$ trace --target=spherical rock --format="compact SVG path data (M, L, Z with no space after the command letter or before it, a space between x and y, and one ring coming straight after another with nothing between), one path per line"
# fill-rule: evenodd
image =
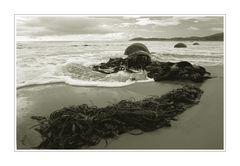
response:
M193 68L192 64L190 62L186 61L179 61L181 62L177 62L176 65L179 67L184 68L188 67Z
M144 51L148 53L150 53L148 49L144 44L140 43L134 43L132 44L126 48L125 52L124 53L125 55L129 55L137 51Z
M194 43L192 44L194 45L200 45L200 44L196 42Z
M186 48L188 46L186 44L182 43L178 43L173 47L176 48Z

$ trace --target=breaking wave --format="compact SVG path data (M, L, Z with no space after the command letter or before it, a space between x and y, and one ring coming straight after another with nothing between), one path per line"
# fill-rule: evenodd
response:
M125 86L130 85L137 82L146 82L153 81L153 79L148 78L146 72L142 71L140 71L136 73L129 73L124 71L120 71L116 73L108 74L104 74L96 71L92 71L91 66L85 66L80 64L74 63L69 63L62 66L55 67L55 71L50 71L52 72L45 73L31 80L25 81L17 85L17 88L21 88L30 86L50 84L63 83L74 86L82 86L103 87L121 87Z

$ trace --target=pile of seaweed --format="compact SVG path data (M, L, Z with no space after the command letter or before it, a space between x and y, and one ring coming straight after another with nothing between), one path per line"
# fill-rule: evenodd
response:
M145 45L141 43L134 43L125 50L124 54L129 56L126 58L110 58L108 62L93 66L93 70L96 71L107 74L115 73L121 71L133 72L133 70L143 70L147 71L148 78L152 78L156 81L169 80L189 80L195 82L202 82L207 79L211 78L211 73L207 72L205 68L201 66L193 65L189 62L183 61L175 63L169 62L163 62L155 61L151 60L151 55L149 51Z
M146 66L146 68L147 74L149 78L153 78L156 81L169 80L171 81L176 80L180 80L182 81L187 80L195 82L202 82L206 80L207 79L211 78L210 73L206 71L205 67L194 65L186 61L183 61L175 63L167 62L163 62L153 61L150 65Z
M154 96L139 101L127 100L123 100L116 104L100 108L95 106L89 106L85 104L67 107L61 109L51 113L49 117L33 116L30 118L37 120L38 124L32 127L42 135L42 142L35 148L44 149L74 149L85 148L96 145L102 140L108 141L107 140L115 138L124 133L139 134L146 132L153 131L162 127L167 127L171 126L171 120L176 120L177 115L183 112L188 108L198 103L203 92L203 91L196 87L189 85L173 90L162 96Z

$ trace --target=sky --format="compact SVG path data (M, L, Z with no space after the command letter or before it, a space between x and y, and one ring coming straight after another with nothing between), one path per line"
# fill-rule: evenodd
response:
M136 37L144 37L151 38L149 37L164 38L178 37L201 36L205 36L217 33L223 32L224 24L223 16L139 16L135 15L113 16L94 16L72 15L52 15L48 16L44 15L43 16L35 15L15 15L16 39L18 41L102 41L129 40Z

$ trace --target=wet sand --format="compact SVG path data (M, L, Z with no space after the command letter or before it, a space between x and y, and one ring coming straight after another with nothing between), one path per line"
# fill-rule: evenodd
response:
M178 121L173 121L171 128L162 128L156 131L146 133L136 136L128 134L124 134L113 140L106 146L104 142L94 147L90 149L223 149L224 145L224 127L223 90L223 66L215 66L213 67L207 67L207 70L211 72L216 78L210 79L201 84L194 84L200 87L204 92L199 104L189 109L180 115L178 117ZM186 82L171 82L160 82L136 83L125 87L117 88L80 87L76 87L63 84L53 84L37 86L25 87L17 90L16 113L16 123L17 149L27 149L37 145L42 140L37 133L29 128L37 123L29 118L33 115L47 116L52 112L65 106L79 104L84 104L95 105L101 107L119 102L120 100L134 98L136 101L152 95L162 95L173 89L181 87L185 84L190 84Z

